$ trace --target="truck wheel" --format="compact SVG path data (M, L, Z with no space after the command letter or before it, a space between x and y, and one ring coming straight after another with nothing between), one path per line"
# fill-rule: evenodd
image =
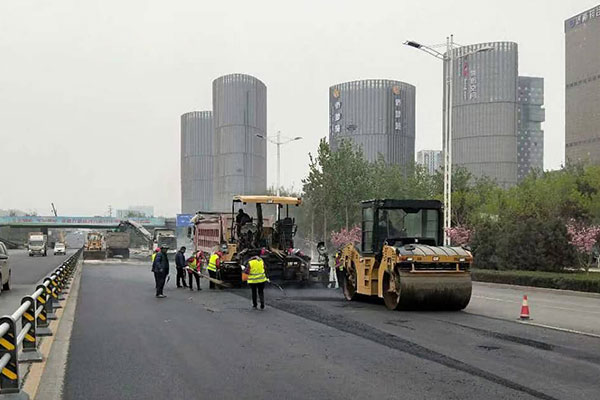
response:
M9 277L6 283L2 285L2 289L3 291L5 290L7 291L11 289L11 274L9 271Z
M382 286L384 302L386 306L389 310L395 310L399 308L400 298L400 284L399 279L396 279L393 275L389 273L385 273L383 279Z

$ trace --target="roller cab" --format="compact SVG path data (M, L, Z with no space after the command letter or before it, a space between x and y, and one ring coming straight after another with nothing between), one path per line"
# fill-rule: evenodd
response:
M382 298L389 309L400 309L459 310L465 308L470 300L472 288L470 270L473 258L469 251L460 247L442 247L442 203L434 200L386 200L362 201L362 240L359 248L349 244L342 251L345 275L345 279L343 283L344 295L347 300L354 300L358 295L375 296Z

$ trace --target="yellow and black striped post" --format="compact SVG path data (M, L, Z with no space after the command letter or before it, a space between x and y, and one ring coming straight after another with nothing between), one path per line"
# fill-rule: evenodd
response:
M47 314L47 309L46 305L49 299L49 294L47 293L47 289L45 285L37 285L36 291L41 291L41 293L36 300L38 307L41 306L41 310L36 319L36 326L37 330L36 332L38 337L45 336L51 336L52 333L49 327L49 320Z
M4 394L19 393L20 389L20 383L18 359L18 348L16 340L16 324L12 317L8 316L0 317L0 329L4 324L8 324L8 328L4 334L0 338L0 360L4 360L10 356L7 363L3 367L0 373L0 394Z
M37 306L36 301L32 296L26 296L22 298L21 304L29 303L29 307L24 312L21 318L21 329L30 323L29 331L24 336L22 344L22 352L19 357L19 362L41 362L43 358L38 349L38 344L36 328L36 318L35 318Z
M52 293L53 293L53 289L51 286L51 282L50 278L45 278L44 280L44 284L46 288L46 304L44 305L46 313L46 316L48 320L56 320L57 318L54 312L53 302L54 300Z

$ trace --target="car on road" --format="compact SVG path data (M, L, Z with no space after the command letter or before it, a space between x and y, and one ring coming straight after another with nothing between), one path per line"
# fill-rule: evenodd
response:
M11 276L11 270L9 262L9 255L6 247L4 243L0 242L0 292L6 290L10 290Z
M56 242L54 248L54 255L65 255L66 253L66 247L64 243L60 242Z

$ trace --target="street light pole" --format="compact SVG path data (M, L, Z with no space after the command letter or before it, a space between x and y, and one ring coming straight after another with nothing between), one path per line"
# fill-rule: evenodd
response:
M256 134L257 137L264 139L276 145L277 147L277 166L276 195L280 197L280 192L281 182L280 184L281 171L280 156L281 152L280 149L281 145L287 144L291 142L296 141L303 139L302 137L286 138L282 140L281 131L278 131L276 137L262 135L260 134Z
M413 47L441 60L444 62L445 76L445 89L443 119L443 135L444 173L444 223L443 242L446 247L451 245L448 231L451 227L452 209L452 151L453 121L452 110L454 97L453 92L454 65L456 59L468 56L476 53L493 50L493 47L481 47L466 53L462 53L455 57L455 45L453 33L446 40L446 53L443 54L431 47L426 46L414 41L407 41L403 43L409 47Z
M281 142L281 131L277 131L277 139L276 143L277 147L277 177L276 183L277 185L276 190L276 194L279 198L280 194L280 148L282 143Z

